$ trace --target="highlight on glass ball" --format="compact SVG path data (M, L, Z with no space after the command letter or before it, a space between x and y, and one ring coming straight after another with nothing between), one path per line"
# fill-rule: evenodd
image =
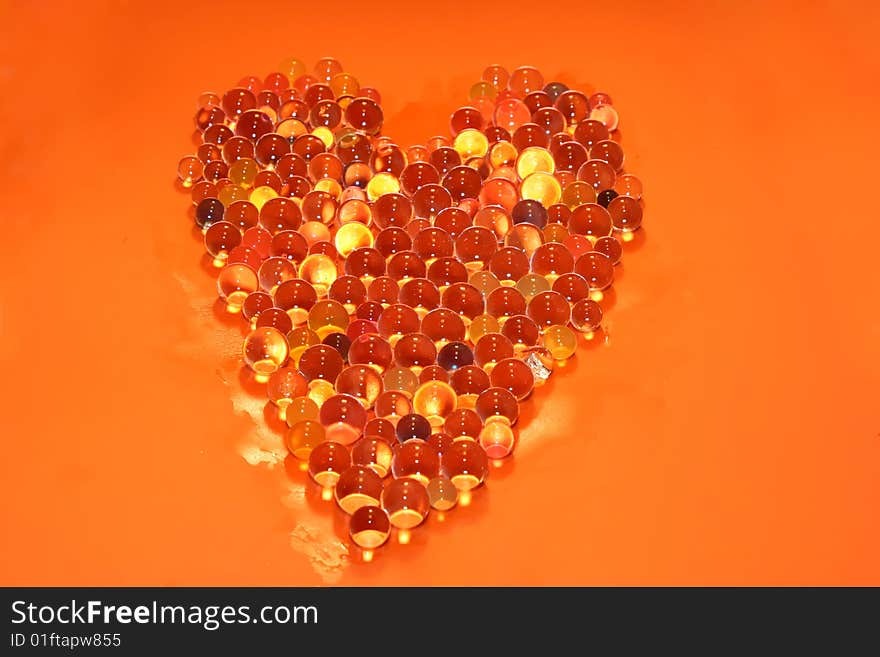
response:
M275 71L199 95L194 120L198 145L176 162L176 184L190 197L194 234L204 247L203 268L216 276L217 312L241 317L241 378L265 391L266 417L279 421L287 474L340 521L339 538L362 563L405 548L415 531L428 534L435 521L453 522L518 450L522 405L540 403L541 386L570 361L591 358L580 346L607 332L607 314L621 258L638 245L645 205L643 181L629 168L619 130L621 116L607 92L575 89L532 66L488 66L461 90L461 104L450 108L447 133L404 145L387 133L380 91L363 83L338 60L325 56L309 68L301 59L286 59Z

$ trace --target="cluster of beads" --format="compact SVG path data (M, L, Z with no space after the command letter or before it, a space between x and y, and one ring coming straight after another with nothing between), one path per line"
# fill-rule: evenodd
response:
M601 324L603 291L613 283L615 265L642 219L641 181L624 170L624 153L617 139L618 115L608 94L585 94L544 78L536 68L490 66L470 89L468 104L451 113L450 134L404 149L382 134L383 114L377 90L363 86L333 58L323 58L310 73L299 60L289 60L263 79L248 76L225 94L202 93L194 119L202 141L195 155L180 160L177 178L191 192L196 226L203 232L206 251L219 270L216 287L229 312L240 313L249 329L243 347L244 361L288 425L284 442L312 479L349 516L350 536L368 560L395 527L402 543L433 509L442 513L463 502L488 477L490 462L506 458L514 448L519 406L559 363L575 355L579 333L591 337Z

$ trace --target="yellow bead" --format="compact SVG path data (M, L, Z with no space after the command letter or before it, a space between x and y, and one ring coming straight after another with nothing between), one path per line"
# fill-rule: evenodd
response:
M521 184L520 192L523 199L529 199L538 201L546 208L559 202L562 195L562 189L558 180L552 174L540 171L538 171L527 176Z
M349 324L349 316L343 305L335 300L325 299L319 301L310 309L308 317L308 325L311 330L315 331L322 340L328 335L332 333L344 333Z
M325 296L330 286L337 279L337 270L336 265L330 257L322 254L312 254L304 259L300 265L298 273L299 277L311 284L314 288L319 297Z
M473 319L468 329L468 336L472 343L476 343L480 338L489 333L500 333L500 325L497 319L491 315L487 314L483 314Z
M343 224L337 231L334 241L335 246L340 255L344 258L348 257L355 249L373 246L374 239L371 230L364 224L356 221Z
M294 397L287 406L285 410L285 420L288 426L292 427L304 421L317 421L319 416L319 406L308 396Z
M417 388L413 396L413 406L414 412L425 417L433 427L442 426L446 416L457 408L457 396L453 388L447 383L435 379L424 383Z
M323 126L319 126L312 131L312 134L320 139L324 144L328 150L332 148L334 144L334 136L332 131L328 128Z
M260 170L259 164L254 160L250 158L241 158L230 166L228 174L230 180L235 184L241 187L248 188L252 187L255 179Z
M516 162L516 171L520 179L524 179L531 174L537 172L544 172L552 174L555 170L555 162L550 152L543 148L534 146L524 149L518 156Z
M366 190L369 200L374 201L384 194L398 193L400 190L400 184L398 179L393 174L386 172L381 172L374 175L367 184Z
M272 187L266 186L261 186L252 190L249 196L249 200L259 211L263 206L268 200L279 197L277 193Z
M458 152L464 162L474 157L481 157L485 156L488 150L489 144L488 140L484 134L480 131L472 128L468 128L459 133L455 138L453 145L454 149Z
M558 361L566 360L575 354L577 347L577 337L574 331L567 326L555 325L545 329L543 337L543 345L550 353L553 358Z
M324 427L319 422L312 420L300 420L287 430L284 437L285 443L289 451L298 459L307 461L313 448L324 441L325 435Z

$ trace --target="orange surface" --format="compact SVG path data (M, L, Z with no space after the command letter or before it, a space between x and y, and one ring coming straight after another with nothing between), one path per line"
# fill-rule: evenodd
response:
M877 251L880 231L872 198L877 179L878 11L868 3L661 3L549 6L532 3L482 3L471 11L413 11L406 2L358 3L331 12L321 3L168 3L172 10L145 3L3 3L0 9L0 172L4 229L0 286L3 445L0 584L297 585L346 584L880 584L880 315ZM245 412L235 371L236 329L215 319L210 279L173 175L177 160L192 148L190 122L198 92L229 86L246 73L264 74L291 54L309 61L335 55L363 82L382 90L388 132L406 144L447 130L447 118L487 63L536 64L549 76L610 92L619 108L629 165L646 183L645 238L625 255L608 321L609 341L586 350L527 406L520 450L470 506L380 553L371 565L334 563L333 518L318 501L302 500L281 467L250 466L241 453L259 443L261 429Z

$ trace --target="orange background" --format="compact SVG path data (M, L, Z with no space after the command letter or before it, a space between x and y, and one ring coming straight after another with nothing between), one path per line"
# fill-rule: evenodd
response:
M484 3L442 12L388 0L376 3L167 3L0 3L0 168L3 238L0 260L0 359L3 376L0 583L39 585L575 584L880 584L880 314L877 252L880 230L873 196L877 184L878 12L870 3L792 2ZM339 562L332 513L291 485L283 467L248 466L241 453L260 441L261 429L241 408L241 386L234 374L237 330L213 317L213 280L204 272L185 197L174 188L175 163L192 148L192 116L199 91L225 89L247 74L265 75L289 55L313 61L335 55L363 82L382 91L387 129L405 145L447 130L447 119L487 64L536 65L550 78L610 92L619 111L629 167L646 185L646 230L619 270L606 344L591 345L527 405L517 457L494 474L473 505L415 533L411 546L390 545L369 565Z

